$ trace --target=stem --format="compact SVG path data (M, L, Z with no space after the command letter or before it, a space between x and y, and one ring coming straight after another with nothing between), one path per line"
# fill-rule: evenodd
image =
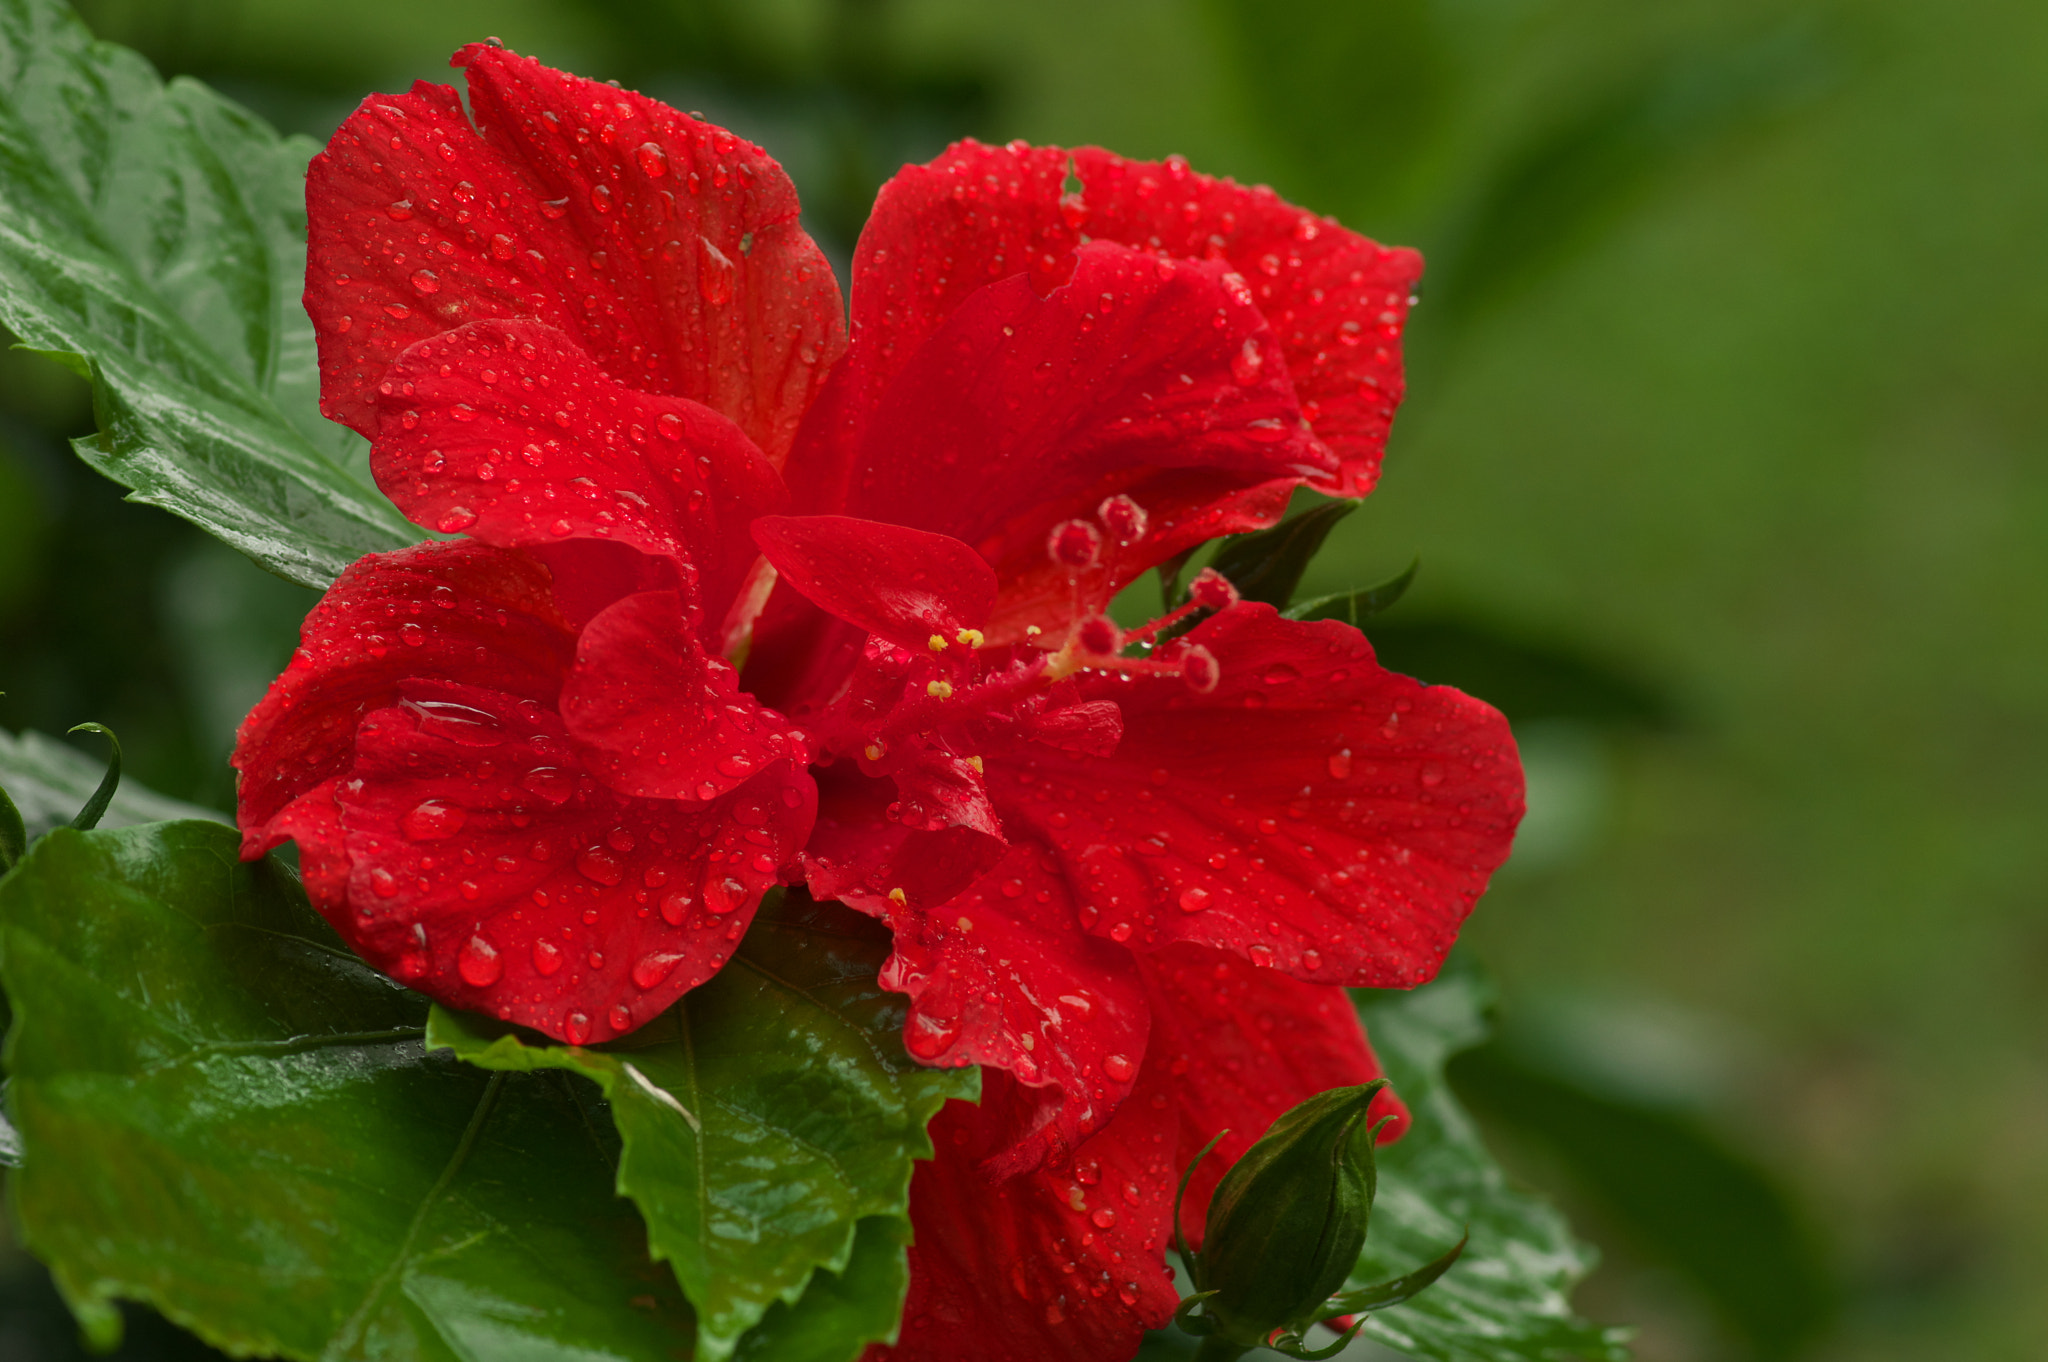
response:
M1195 1362L1232 1362L1248 1353L1251 1349L1237 1345L1217 1335L1210 1335L1202 1340L1195 1357Z

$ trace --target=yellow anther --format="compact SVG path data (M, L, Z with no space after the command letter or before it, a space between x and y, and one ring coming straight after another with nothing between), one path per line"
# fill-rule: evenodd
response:
M984 767L983 758L978 755L971 755L965 758L965 763L978 774L984 773Z
M985 637L981 630L970 628L962 628L956 635L956 641L972 649L979 649L984 645Z
M935 680L928 683L927 692L929 696L940 699L949 698L953 692L953 688L949 681L941 680Z
M879 762L886 753L886 746L880 742L874 742L867 745L864 750L864 755L869 762Z
M890 890L887 896L892 903L899 907L905 906L907 902L907 897L902 889L898 887Z
M948 642L943 635L934 632L928 639L928 648L935 653L944 651L948 646Z
M1039 626L1033 625L1028 625L1025 630L1027 637L1038 637L1043 631Z
M973 923L971 919L965 916L961 916L956 921L956 927L962 931L969 931L973 929Z

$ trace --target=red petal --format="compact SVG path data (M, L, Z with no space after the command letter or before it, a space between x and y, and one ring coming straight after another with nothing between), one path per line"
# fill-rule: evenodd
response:
M1034 746L987 758L988 776L1009 837L1036 836L1056 847L1088 929L1143 950L1185 940L1229 949L1307 980L1370 986L1410 987L1431 977L1490 874L1506 857L1523 806L1521 771L1506 721L1490 706L1446 687L1429 687L1379 668L1364 637L1343 623L1283 621L1270 606L1245 603L1215 615L1185 639L1214 653L1222 678L1212 694L1196 694L1175 676L1087 677L1081 695L1120 704L1125 728L1114 757L1094 760Z
M1254 967L1236 955L1183 944L1141 959L1153 1020L1151 1065L1161 1066L1174 1077L1173 1107L1180 1124L1180 1151L1173 1165L1176 1177L1221 1130L1230 1132L1196 1171L1183 1206L1183 1223L1192 1243L1199 1245L1208 1200L1221 1176L1281 1114L1315 1094L1334 1087L1363 1084L1383 1075L1348 996L1340 988L1300 982L1276 971ZM1410 1120L1406 1106L1388 1089L1374 1100L1369 1118L1393 1117L1379 1138L1384 1145L1406 1133Z
M1166 1324L1178 1300L1162 1256L1179 1146L1170 1086L1148 1073L1148 1080L1071 1166L1044 1169L990 1186L978 1171L1015 1122L1010 1108L1029 1099L1001 1072L985 1072L981 1105L950 1102L929 1127L937 1157L916 1167L911 1188L910 1286L898 1345L870 1349L866 1362L958 1362L1120 1362L1137 1352L1144 1330Z
M1301 983L1217 952L1181 945L1144 963L1152 1042L1135 1089L1103 1130L1078 1148L1071 1160L990 1186L980 1175L1032 1097L1005 1074L985 1070L982 1105L949 1104L930 1127L937 1155L913 1174L911 1280L899 1344L869 1351L868 1362L951 1362L964 1356L1001 1362L1118 1362L1137 1352L1143 1330L1165 1324L1178 1298L1163 1261L1179 1174L1220 1128L1232 1131L1197 1171L1184 1204L1184 1219L1198 1244L1207 1201L1223 1171L1283 1112L1326 1088L1370 1081L1380 1074L1348 999L1340 989ZM1406 1124L1406 1110L1391 1094L1383 1094L1372 1113L1396 1117L1382 1138L1393 1139Z
M259 854L282 839L265 829L286 804L348 768L361 715L396 703L400 682L416 678L484 680L506 695L552 704L575 647L575 636L551 599L548 571L525 556L467 543L429 543L361 559L349 566L307 617L293 661L241 725L233 764L239 773L239 816L248 855Z
M1063 1164L1074 1147L1103 1124L1131 1090L1145 1055L1147 1014L1139 976L1128 953L1079 932L1065 887L1040 850L1014 847L1002 862L958 897L933 907L913 902L885 916L895 932L895 950L881 972L882 985L911 997L906 1046L923 1062L952 1068L974 1063L1006 1070L1024 1089L1003 1136L984 1151L992 1176L1010 1176L1047 1162Z
M652 592L625 597L592 619L579 638L576 664L564 683L560 703L562 717L591 771L618 793L648 798L710 800L728 792L778 760L808 761L803 742L785 720L738 689L736 671L723 659L707 653L687 625L684 601L674 592Z
M1192 172L1183 161L1135 162L1092 147L1073 152L1075 172L1081 181L1081 227L1090 237L1150 247L1174 256L1224 260L1243 277L1275 332L1302 406L1315 430L1343 459L1340 473L1315 484L1332 495L1362 497L1375 483L1389 427L1403 393L1401 337L1423 260L1413 249L1387 247L1287 203L1265 187L1248 187Z
M1057 626L1072 614L1078 594L1090 610L1155 563L1217 535L1272 522L1303 477L1334 474L1336 463L1302 423L1283 365L1244 366L1245 354L1271 352L1277 343L1241 284L1219 264L1169 261L1099 241L1080 248L1071 281L1041 298L1021 275L987 286L966 298L879 394L839 493L849 514L912 525L963 539L994 564L1004 592L991 635L1007 642L1031 623ZM1099 562L1079 574L1049 557L1048 534L1059 522L1096 516L1105 499L1121 492L1141 510L1134 539L1105 530ZM816 461L829 451L805 445L790 472L814 501L831 473ZM851 366L834 383L858 384L862 373Z
M369 963L438 1001L526 1025L569 1043L603 1040L641 1026L714 972L733 951L765 889L800 845L811 819L809 780L783 763L708 807L620 797L589 776L552 710L480 687L423 681L402 683L400 704L366 715L356 737L356 762L346 775L303 797L277 824L305 845L327 829L325 803L335 807L349 869L344 897L315 899L315 905Z
M454 58L469 70L474 131L453 88L421 82L405 95L372 96L349 118L308 170L310 245L306 301L319 337L324 412L374 435L373 392L389 363L416 340L479 318L527 316L568 333L613 377L637 389L699 401L729 417L779 466L813 390L842 347L841 303L830 267L799 225L796 193L780 167L759 148L640 95L562 73L494 47L472 44Z
M776 508L786 499L779 477L737 426L703 405L678 398L649 396L610 380L569 336L528 320L476 322L409 348L377 386L381 420L371 460L379 484L409 517L421 525L507 547L597 538L692 564L701 576L701 598L714 627L756 554L744 528L753 517Z
M916 653L925 652L933 635L941 640L941 650L953 644L960 629L985 625L997 592L996 574L973 549L953 538L897 525L841 516L765 516L753 522L753 538L789 586L838 617Z

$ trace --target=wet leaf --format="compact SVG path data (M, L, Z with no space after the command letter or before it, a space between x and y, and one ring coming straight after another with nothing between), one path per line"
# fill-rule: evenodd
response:
M361 439L319 416L312 331L299 303L305 265L304 165L315 148L303 138L283 138L258 119L189 78L164 84L138 54L97 41L59 0L0 0L0 255L0 320L29 347L92 380L99 431L74 445L87 464L132 490L132 499L163 507L206 529L282 576L323 587L353 558L425 538L355 471Z
M979 1071L934 1069L916 1064L901 1047L904 999L881 990L874 977L889 949L887 933L856 912L791 893L764 905L739 952L715 977L662 1017L616 1044L593 1048L563 1046L482 1017L435 1008L427 1039L486 1069L520 1072L561 1068L591 1078L604 1090L623 1143L617 1185L648 1221L650 1251L671 1263L699 1315L699 1356L723 1358L776 1301L791 1299L820 1268L843 1276L827 1288L841 1332L835 1355L847 1359L894 1328L906 1283L903 1255L912 1160L932 1155L925 1126L948 1098L977 1096ZM782 1322L825 1344L828 1331L814 1319ZM856 1260L857 1237L872 1247Z
M1269 529L1227 540L1208 564L1231 581L1245 599L1265 602L1284 609L1290 602L1304 572L1334 526L1359 507L1356 501L1333 500L1324 502Z
M694 1321L669 1271L646 1256L644 1231L630 1204L610 1195L616 1144L586 1091L553 1075L490 1075L423 1049L426 1002L357 962L307 905L294 877L280 862L239 863L233 829L183 821L85 833L63 828L42 839L0 887L0 975L13 1006L8 1104L23 1153L8 1190L29 1247L46 1262L94 1343L109 1347L121 1332L116 1299L141 1300L229 1352L298 1357L633 1359L687 1355Z
M29 730L13 736L0 729L0 785L20 814L28 841L69 822L91 798L104 775L104 765L62 741ZM131 780L124 780L99 820L102 828L118 828L146 822L196 818L228 823L228 816L155 793Z
M1370 1233L1349 1289L1365 1289L1434 1258L1469 1232L1469 1244L1453 1269L1413 1299L1370 1316L1364 1332L1385 1345L1434 1362L1555 1362L1574 1357L1596 1362L1626 1358L1621 1332L1586 1323L1571 1312L1569 1290L1593 1266L1593 1251L1573 1239L1562 1216L1536 1196L1511 1188L1443 1078L1449 1057L1484 1041L1491 987L1456 956L1435 982L1411 992L1360 991L1360 1012L1380 1059L1415 1118L1408 1134L1378 1152L1379 1184Z
M1454 1084L1482 1118L1546 1149L1578 1189L1628 1232L1630 1244L1692 1282L1759 1359L1799 1357L1828 1323L1836 1302L1825 1264L1790 1195L1768 1170L1734 1150L1694 1113L1648 1095L1590 1081L1565 1057L1524 1037L1519 1044L1497 1041L1468 1052L1451 1067Z

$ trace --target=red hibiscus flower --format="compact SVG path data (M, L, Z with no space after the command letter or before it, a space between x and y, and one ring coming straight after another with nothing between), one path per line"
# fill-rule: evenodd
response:
M925 1063L984 1066L984 1101L943 1112L912 1192L918 1241L900 1356L1120 1357L1173 1308L1161 1252L1178 1168L1223 1125L1239 1150L1295 1101L1377 1071L1339 985L1408 986L1429 978L1510 841L1521 775L1501 716L1473 699L1385 673L1354 628L1287 621L1205 576L1184 608L1127 633L1104 613L1111 597L1151 568L1214 537L1271 525L1299 486L1354 497L1370 489L1400 387L1399 333L1420 263L1253 189L1099 151L963 144L885 185L854 260L850 345L831 271L801 229L789 181L760 149L651 101L482 46L465 49L475 124L445 87L366 101L311 167L308 303L320 341L324 410L370 436L376 480L415 522L462 538L362 560L309 616L302 651L244 727L237 753L246 854L296 839L314 902L366 959L431 996L581 1043L631 1031L719 966L778 877L886 920L896 939L882 982L911 997L906 1044ZM1213 1174L1189 1198L1195 1229Z

